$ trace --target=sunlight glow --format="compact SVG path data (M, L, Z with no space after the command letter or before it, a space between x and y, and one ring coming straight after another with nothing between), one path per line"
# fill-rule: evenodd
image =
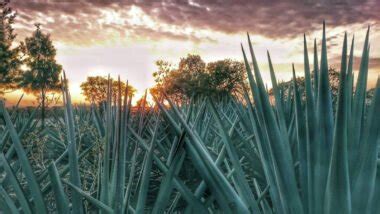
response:
M150 15L137 6L131 6L122 9L115 7L111 7L98 10L100 14L96 21L88 19L87 14L82 14L78 17L63 14L57 17L62 24L71 23L84 25L84 35L81 29L68 29L76 34L65 36L66 31L51 32L54 44L57 49L57 60L64 68L70 81L70 88L73 99L79 102L84 100L80 89L80 84L85 81L87 76L106 76L111 75L115 80L119 74L123 81L129 81L137 90L137 97L142 96L145 89L152 87L155 83L152 74L156 70L155 61L162 59L176 65L180 59L188 54L198 54L207 62L229 58L242 61L240 42L247 48L246 32L229 33L186 25L176 25L163 22L156 18L158 11L153 9ZM250 34L254 47L256 57L261 66L265 78L270 87L269 75L266 75L268 69L267 62L267 51L269 51L279 80L285 80L290 79L291 63L295 63L297 74L302 75L303 69L303 34L292 38L269 38L259 35ZM361 24L329 28L327 36L329 39L327 44L339 48L328 48L329 56L332 60L329 64L334 65L333 60L340 56L341 44L343 40L344 30L350 29L349 38L355 33L355 56L360 56L366 27ZM305 32L308 40L309 55L311 59L314 38L321 39L322 30ZM44 18L45 14L37 13L35 19L47 26L58 19L49 16ZM380 43L371 42L371 57L380 58ZM370 70L369 84L373 85L380 70L380 66ZM374 30L371 35L371 41L378 41L380 38L379 25L373 25ZM15 23L16 31L24 33L29 28L23 24ZM6 96L16 100L22 92L16 92ZM189 4L195 7L200 7L196 2L189 0ZM317 40L318 45L321 40Z

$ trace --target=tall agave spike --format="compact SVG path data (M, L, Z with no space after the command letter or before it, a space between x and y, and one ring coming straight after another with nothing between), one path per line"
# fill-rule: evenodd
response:
M22 127L20 131L18 133L20 140L23 136L31 126L31 125L35 118L36 113L40 106L39 104L33 111L26 122L24 122ZM15 149L15 145L11 143L10 147L6 153L6 158L9 159L13 158L14 154L17 153ZM8 134L10 137L10 133L11 132L7 131L6 132L0 140L0 151L4 149L5 143L8 137Z
M348 130L348 135L351 136L350 131L352 129L353 125L351 121L352 121L352 102L353 98L354 78L353 68L354 60L354 50L355 38L353 35L352 39L350 52L350 56L348 61L347 74L346 88L347 92L346 94L347 96L346 102L347 108L347 114ZM357 152L355 147L353 143L352 144L349 137L348 140L347 146L348 154L348 164L350 176L350 186L352 191L353 180L354 170L355 172L354 168L356 164L356 154Z
M280 97L280 92L278 87L276 78L275 76L273 67L271 59L269 52L267 52L269 67L271 77L272 85L272 89L274 93L276 104L276 108L275 108L278 115L278 119L281 132L282 135L284 140L285 140L285 144L290 145L288 140L289 138L288 130L286 124L286 119L284 113L283 105L281 95Z
M186 148L191 158L193 163L214 194L218 202L222 209L225 209L225 213L249 213L247 206L233 188L231 184L227 180L220 170L215 164L206 148L204 143L196 132L192 130L192 129L182 116L180 112L170 99L167 99L176 116L179 120L182 125L189 135L190 142L186 142ZM179 135L181 132L179 129L178 131Z
M269 117L274 119L273 111L266 111L264 110L267 108L269 109L271 106L269 102L269 98L267 94L268 94L265 87L257 61L253 50L252 43L248 33L248 39L249 47L253 65L254 71L255 76L258 89L258 95L261 97L263 113L267 112ZM285 158L287 158L291 161L292 161L292 157L291 156L288 138L284 136L284 137L281 139L285 141L283 145L282 145L286 151L285 152L285 156L289 155L290 156Z
M232 141L227 132L226 128L225 128L213 102L209 99L208 105L218 125L221 134L222 140L226 148L231 161L234 168L235 172L233 176L238 184L235 188L236 188L239 194L247 205L251 212L257 213L259 214L260 212L258 205L251 190L245 177L246 176L240 163L236 148L232 143Z
M139 119L139 126L138 133L140 136L143 130L143 125L145 113L146 102L147 96L147 90L145 90L143 101L140 106L142 111L140 112Z
M253 51L252 44L248 34L248 39L251 55L253 62L254 67L254 71L258 88L258 94L261 98L263 111L259 112L262 116L264 122L263 131L267 132L267 140L271 147L274 157L275 165L279 177L279 184L284 186L284 197L283 199L287 201L284 205L286 205L284 212L297 213L302 213L303 211L302 204L299 195L296 183L295 174L293 166L292 153L291 155L290 146L287 140L283 138L287 136L282 136L271 105L269 101L269 98L264 85L255 56Z
M286 122L285 120L283 108L282 101L280 93L280 88L279 90L273 67L269 51L267 51L267 55L269 66L270 73L272 85L272 89L275 97L275 102L277 115L279 122L280 127L283 134L285 136L287 135L287 131ZM288 137L285 138L288 139Z
M352 130L352 129L354 125L352 124L356 122L352 120L352 110L353 88L353 70L354 42L354 38L353 36L352 40L349 59L348 63L347 72L347 79L346 83L347 91L347 97L346 101L347 109L348 130ZM353 177L355 169L356 163L356 155L357 151L354 145L355 144L350 143L350 139L348 139L348 146L347 144L349 156L348 154L349 160L349 171L351 179L350 180L350 186L352 190L353 184ZM350 136L350 132L348 132L349 134Z
M275 170L272 166L273 160L273 155L269 149L269 145L264 139L265 134L259 131L258 126L262 127L263 123L262 119L257 112L262 112L261 108L261 100L258 92L258 88L254 78L251 71L243 46L241 44L241 48L250 85L251 93L252 93L255 105L255 109L251 104L251 101L245 89L245 98L250 110L249 113L251 119L251 123L255 134L256 144L262 159L264 160L263 163L265 175L268 182L272 188L270 188L270 193L276 210L284 210L285 208L284 201L283 191L280 190L281 186L278 183L278 179L279 177L275 175Z
M356 166L353 176L352 188L353 200L353 212L373 213L379 210L371 210L373 205L372 203L379 203L378 200L373 198L379 188L377 187L380 183L376 182L376 173L378 173L378 149L379 143L380 123L379 125L380 117L378 111L380 108L380 81L378 76L377 85L376 83L375 93L370 106L367 112L367 118L365 126L362 129L362 135L360 141L361 144L358 156L356 160L358 164ZM369 193L363 196L364 191Z
M241 43L241 48L243 55L244 60L248 78L250 85L251 92L253 97L254 101L255 102L258 109L261 109L261 101L258 90L258 85L257 87L256 81L252 73L251 68L247 59L246 54L242 45Z
M253 50L252 43L249 34L247 34L248 41L249 47L250 52L253 66L253 71L255 75L257 86L258 84L259 89L262 88L266 89L265 88L265 85L261 75L259 67L256 59L255 54Z
M317 94L318 76L318 62L317 53L316 40L314 40L314 93L312 90L310 69L307 44L306 40L306 36L304 34L304 62L305 82L306 104L305 110L306 112L306 130L306 140L305 138L307 161L307 181L303 181L307 183L307 188L304 192L304 198L306 197L307 199L307 203L304 199L305 210L308 214L313 209L312 207L314 203L313 198L314 193L313 188L314 181L313 176L313 168L316 162L316 153L312 151L317 151L319 142L317 140L316 125L315 126L316 121L315 102Z
M186 152L183 148L185 137L185 132L183 131L180 137L175 136L171 148L170 152L167 159L166 164L169 168L168 171L162 179L157 197L153 207L152 213L156 214L157 213L163 213L168 204L170 200L170 196L172 192L173 188L173 179L175 175L177 175L181 167L182 167ZM190 204L188 204L187 210L191 210ZM188 112L188 119L190 114ZM204 184L204 181L200 182Z
M111 208L100 201L94 198L89 194L84 191L80 188L79 188L70 182L65 180L61 180L64 181L62 182L68 185L71 189L79 194L83 197L94 206L102 213L113 214L114 212ZM76 211L72 212L75 213L75 212Z
M70 182L77 187L81 189L81 182L80 178L79 169L78 159L76 147L75 130L75 126L73 110L72 109L71 96L68 90L68 82L66 78L65 72L63 72L63 97L65 108L65 118L68 137L68 149L70 176ZM77 192L73 191L72 194L72 202L73 210L79 214L84 213L83 208L82 197Z
M29 202L27 198L28 196L25 194L19 181L17 178L17 176L8 161L5 156L1 151L0 154L0 162L6 174L6 179L4 180L9 182L9 183L12 187L22 209L25 214L30 214L32 213L32 209ZM3 185L6 183L4 182L1 184Z
M144 213L144 210L148 194L149 183L150 179L151 170L153 162L153 156L155 147L157 140L157 136L159 131L158 129L160 124L159 113L158 113L156 117L155 125L149 149L145 156L144 165L142 170L142 174L139 192L138 195L137 203L136 208L136 214L139 214Z
M133 180L135 176L136 172L137 162L138 145L134 144L133 143L132 149L133 153L132 154L131 161L131 165L132 165L129 172L129 176L127 185L124 196L124 200L123 205L126 210L129 206L130 201L130 197L132 193L132 188ZM138 120L138 132L139 133L137 133L140 137L142 132L145 113L145 108L147 95L147 91L146 89L144 96L143 101L140 103L138 113L139 111Z
M372 161L371 162L372 164L370 168L375 169L375 180L373 180L372 176L368 176L369 180L368 185L371 190L369 196L372 197L368 201L368 205L366 208L366 212L369 213L374 213L380 210L380 170L377 170L376 166L373 167L373 165L376 165L376 162ZM380 126L378 122L380 119L380 114L376 113L375 114L376 110L380 108L380 75L378 75L377 80L374 99L372 101L372 107L370 107L369 113L369 117L372 121L367 123L372 123L370 129L372 129L372 126L376 126L377 124L377 131L370 131L371 135L370 137L369 134L367 139L372 139L370 140L376 139L375 135L372 134L377 133L377 138L379 137L378 133L380 132L379 128ZM373 152L378 153L375 156L379 155L379 151L375 149L371 149L371 153ZM369 153L368 157L372 157L368 159L372 159L373 155ZM377 141L377 146L379 146L379 141ZM372 173L370 169L366 172L370 172ZM364 174L363 178L367 176L365 175ZM378 162L377 160L377 166L378 166ZM373 185L375 187L370 187ZM365 198L363 200L365 203ZM355 205L352 207L356 207Z
M70 213L69 207L69 203L67 197L64 192L64 189L62 183L60 179L59 173L53 161L48 167L49 176L52 183L54 194L55 199L57 207L57 210L59 214L63 214Z
M147 101L147 90L146 88L143 100L139 108L140 115L139 116L139 123L138 127L140 135L140 136L143 135L144 132L143 132L146 127L147 127L150 120L149 119L147 116L149 113L149 104ZM137 180L138 181L136 186L135 187L133 191L132 189L132 194L137 194L138 188L139 184L140 185L142 174L143 176L142 170L144 169L140 169L140 172L138 172L138 176L139 176ZM147 159L144 159L144 163L145 165L145 160ZM136 159L136 161L139 160L137 159ZM135 157L137 158L137 156ZM136 163L137 166L137 162ZM150 133L150 130L149 131Z
M307 97L309 97L308 100L313 104L314 104L313 99L314 101L312 89L311 78L310 69L308 52L306 39L306 35L304 33L304 63L305 81L305 89Z
M124 208L123 204L124 200L124 185L126 174L126 154L128 146L128 127L127 129L130 114L131 102L132 97L128 98L128 80L126 86L124 93L124 101L123 106L119 106L122 108L122 114L120 132L121 130L120 137L120 147L118 153L117 166L115 190L122 190L115 192L115 212L119 212L124 213Z
M111 148L111 141L113 133L112 130L112 81L108 75L107 95L106 110L106 133L104 141L104 147L105 147L103 156L103 160L101 178L101 190L100 201L107 205L109 205L109 189L110 172Z
M350 131L351 135L349 144L352 144L353 148L357 150L361 147L360 142L363 125L364 119L363 113L364 113L365 102L367 83L368 70L369 56L369 35L370 27L368 27L363 49L361 61L359 71L356 87L355 94L353 100L353 106L352 119L353 123Z
M348 129L351 130L350 128L352 125L353 121L351 120L352 114L352 108L353 88L353 71L354 43L354 37L353 35L352 39L348 64L347 71L347 79L346 84L348 88L347 97L347 111L348 117L347 115L348 123ZM348 144L348 149L349 155L350 161L349 159L350 174L352 174L352 168L354 159L350 160L352 159L350 158L355 156L350 154L355 152L353 149L352 144Z
M313 64L314 70L313 75L314 73L313 79L314 77L314 98L316 102L318 95L319 76L319 67L318 58L317 43L315 38L314 41L314 60Z
M121 118L121 113L122 107L121 109L122 97L120 76L119 78L118 76L117 87L114 97L114 111L113 128L113 138L111 142L112 148L112 163L110 177L111 175L111 180L110 187L111 185L110 194L110 201L113 207L117 206L116 205L115 203L116 185L116 178L119 150L120 146Z
M348 163L347 140L347 108L346 101L347 97L346 95L347 91L346 82L347 52L347 34L345 34L344 39L342 54L341 69L340 73L339 90L334 131L334 137L330 163L329 172L327 180L324 206L325 208L324 213L329 214L336 213L336 209L343 213L351 213L351 198Z
M320 143L318 144L318 148L315 152L316 152L316 160L313 177L314 177L314 192L315 196L313 198L315 202L314 213L323 213L324 193L325 195L326 184L329 166L329 160L331 149L332 142L333 138L333 119L332 106L331 91L329 81L329 71L327 59L327 47L326 42L325 21L323 24L323 35L322 42L321 61L318 88L317 111L317 127L319 134L318 138Z
M154 214L164 213L166 207L170 200L171 193L174 186L173 184L173 180L174 176L176 176L183 165L185 157L185 153L182 149L179 153L174 156L173 160L170 164L168 171L162 179L157 197L157 198L153 207L152 212ZM189 205L187 209L192 209Z
M121 89L121 84L120 77L118 77L118 93L117 97L116 116L114 145L115 149L113 155L114 166L113 169L113 180L112 184L113 192L112 196L113 198L112 202L113 202L115 212L118 213L122 211L123 199L123 191L118 190L123 190L124 186L125 170L125 143L123 137L125 129L124 112L125 114L126 107L122 105L123 93Z
M179 168L181 164L175 162L175 160L171 161L171 165L168 170L163 170L164 166L159 164L163 162L155 160L160 168L166 173L166 175L161 184L166 185L168 184L163 184L168 177L173 177L174 185L178 190L182 197L186 200L189 205L190 209L198 213L207 213L207 209L205 207L200 201L199 199L195 197L189 189L185 186L183 182L178 179L174 174L170 175L168 173L178 173L178 168L176 172L172 171L176 169L170 169L173 165L177 165ZM164 115L168 120L174 129L175 132L180 136L179 140L186 140L184 135L185 131L181 130L167 110L163 107L162 103L158 102L158 100L153 94L153 98ZM155 206L152 213L160 213L162 212L157 212L158 208L165 206L165 201L163 204L159 204L159 207ZM162 194L159 193L156 199L161 201L166 198L162 198ZM190 118L190 109L189 108L187 119L187 123ZM167 194L171 191L168 188L168 192L163 194ZM146 146L146 150L148 150L148 146ZM155 204L159 203L157 200ZM181 144L183 142L177 142Z
M308 173L308 162L309 150L306 138L306 129L305 131L306 126L304 118L304 112L302 111L302 107L301 98L296 80L296 76L295 71L294 64L292 64L293 81L293 89L295 116L296 127L297 143L297 149L299 165L299 184L300 182L302 200L304 207L304 212L307 213L308 207L309 186Z

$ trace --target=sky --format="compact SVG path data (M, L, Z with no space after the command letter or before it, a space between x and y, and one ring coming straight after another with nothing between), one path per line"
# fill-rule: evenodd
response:
M312 47L314 38L320 43L322 32L322 23L324 19L327 26L329 64L337 69L345 30L350 38L355 34L355 45L356 69L359 65L365 33L369 25L371 29L370 39L371 49L370 56L369 87L372 87L380 72L380 0L374 0L222 0L50 0L11 0L11 7L19 13L14 26L18 35L17 40L21 41L35 29L34 23L41 23L43 31L50 34L57 49L57 61L62 64L70 82L70 91L75 102L79 103L84 101L79 85L89 76L99 75L104 76L110 75L115 78L119 75L123 81L128 80L138 91L137 96L141 96L146 89L154 85L152 74L156 69L154 61L162 59L175 64L188 54L198 54L207 62L228 58L242 61L241 42L247 48L246 33L249 32L264 77L270 85L266 54L266 50L270 52L278 79L285 80L290 79L291 63L295 63L297 75L303 76L303 33L308 38L309 57L312 57ZM22 93L16 92L8 95L7 102L11 106ZM34 99L31 95L24 98L26 103L32 103Z

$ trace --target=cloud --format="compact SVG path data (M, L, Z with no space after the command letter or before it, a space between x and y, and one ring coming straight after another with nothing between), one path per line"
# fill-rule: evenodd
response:
M141 8L128 1L80 1L36 0L30 2L26 2L21 0L13 0L11 4L18 14L17 21L17 32L23 38L35 29L33 23L41 23L44 29L53 35L55 40L62 42L85 45L98 44L102 42L111 42L114 40L122 41L128 39L145 39L150 40L167 39L198 42L203 41L213 41L212 39L196 30L191 28L186 29L181 26L172 25L152 19L150 15L145 13Z
M199 32L204 31L230 34L248 32L274 39L281 38L294 38L305 32L313 31L321 28L321 24L324 19L330 27L359 24L366 25L371 24L377 26L380 19L380 2L376 0L370 0L358 2L351 0L332 0L328 1L302 0L207 0L93 0L13 0L12 4L19 14L18 20L22 29L21 34L32 29L31 23L40 22L53 33L54 37L67 42L88 43L104 40L112 35L122 37L138 37L148 39L168 39L197 41L212 40L209 36Z
M172 3L168 3L153 7L143 7L147 13L165 22L177 25L190 25L230 33L249 31L253 33L260 34L270 38L287 37L293 37L311 30L320 29L320 24L322 20L326 20L329 26L337 26L364 23L368 24L372 22L380 20L380 3L377 1L370 1L360 4L320 4L306 3L302 1L292 0L277 1L247 0L210 1L204 0L193 0L198 6L194 6L188 2L184 1ZM154 9L157 13L151 13Z

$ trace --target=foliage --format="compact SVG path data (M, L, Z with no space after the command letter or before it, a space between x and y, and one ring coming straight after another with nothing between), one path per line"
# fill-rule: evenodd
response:
M340 73L337 69L333 68L329 68L328 75L329 73L329 82L331 90L332 99L333 103L333 107L336 107L336 102L338 101L339 85L339 77ZM287 93L292 91L293 83L294 79L284 82L280 82L278 85L279 90L282 92L282 97L283 95L286 99L289 95L289 93ZM298 77L297 76L296 81L300 95L302 100L306 100L305 81L305 77ZM375 93L375 89L374 88L367 90L366 97L366 103L368 106L371 102ZM274 93L273 88L269 90L269 94L272 98L274 95ZM315 83L314 79L312 79L311 82L313 84L314 88L317 88L317 85Z
M0 169L0 207L7 213L45 213L49 212L66 213L163 213L282 213L286 214L375 213L380 209L380 177L378 162L380 135L379 113L380 103L380 78L377 83L371 103L365 104L369 54L369 31L365 39L358 79L354 88L353 73L353 41L349 52L346 35L343 44L341 66L339 76L337 101L334 108L329 83L326 36L324 26L323 31L321 61L315 65L318 71L313 77L315 83L318 78L318 84L312 84L306 37L304 43L305 99L302 99L293 66L293 85L287 89L292 96L285 97L277 82L269 54L268 58L273 88L274 103L270 102L269 94L264 84L251 42L248 36L251 65L242 47L245 67L249 81L249 91L244 91L244 98L231 96L221 101L211 97L198 96L178 105L169 97L154 97L155 107L146 108L146 95L136 111L132 111L130 98L118 82L117 97L113 98L111 84L107 88L106 110L100 113L95 107L78 106L73 107L66 83L63 91L64 105L50 118L53 122L41 132L37 131L39 123L33 112L27 113L17 108L8 111L0 101ZM45 142L44 152L36 152L34 147L39 138Z
M7 90L12 90L17 88L19 79L21 61L19 57L19 47L11 47L16 37L16 35L12 26L15 20L16 14L9 5L9 1L2 1L0 4L0 66L0 94L4 93Z
M118 86L118 82L113 80L111 77L109 80L106 77L98 76L88 76L85 82L82 83L80 87L81 87L82 92L88 102L99 104L107 100L107 95L108 81L112 81L112 89L113 99L116 100L117 96ZM131 85L128 85L128 96L133 96L136 91ZM125 91L126 87L125 83L121 82L120 86L122 91Z
M56 50L52 42L49 34L44 34L41 29L39 24L37 24L36 29L31 37L27 37L21 45L22 51L24 55L24 60L25 64L28 68L23 74L23 79L21 84L26 92L37 93L44 93L50 91L57 91L61 90L60 77L62 69L61 65L57 64L55 59L56 55Z
M56 50L52 42L49 34L44 34L40 28L40 24L36 24L36 29L31 37L26 38L24 43L21 43L21 49L24 55L24 61L27 68L22 75L22 79L20 85L24 91L28 92L40 97L42 101L41 103L42 107L42 123L44 124L45 113L46 103L45 101L48 93L54 91L59 91L61 88L60 76L62 71L62 66L57 63L55 59L56 55Z
M339 80L339 76L340 72L334 68L330 68L328 72L329 76L329 82L333 96L333 97L337 97L338 93ZM306 95L305 92L305 77L297 77L296 80L297 85L300 92L303 96L304 99ZM278 86L280 90L286 92L290 91L293 86L293 80L289 80L289 81L279 83ZM269 90L269 94L273 96L273 88ZM317 87L317 86L312 79L311 82L313 85L313 87Z
M197 55L189 55L185 58L181 58L178 68L173 68L170 63L161 60L156 62L158 69L158 71L153 74L157 85L151 90L152 93L157 95L163 92L175 100L182 100L186 98L188 99L193 96L211 96L218 97L237 92L238 93L242 93L242 87L244 84L245 75L244 70L244 64L240 62L228 59L211 62L207 64Z
M215 94L226 95L233 93L241 93L243 90L244 82L246 78L244 64L240 62L235 61L228 59L220 60L215 62L211 62L207 64L207 71L210 75L207 82L211 90L211 94Z

